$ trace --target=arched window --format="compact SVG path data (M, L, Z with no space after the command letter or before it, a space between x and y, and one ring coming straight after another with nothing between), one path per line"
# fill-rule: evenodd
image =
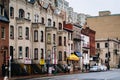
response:
M62 51L59 51L59 53L58 60L61 61L62 61Z
M62 25L63 24L59 23L59 30L62 30Z
M10 7L10 17L12 17L13 19L14 15L14 8L12 7Z
M38 60L38 48L35 48L34 51L34 59L37 60Z
M41 31L41 42L45 41L44 40L43 31Z
M60 35L59 38L58 43L59 41L58 45L61 46L62 46L62 37Z
M48 19L48 27L51 27L51 19Z
M53 23L53 27L55 27L55 20Z
M26 27L26 32L25 36L26 34L26 39L29 40L29 29L30 28Z
M66 46L66 37L64 37L64 46Z
M38 31L36 29L34 32L34 42L37 42L38 40Z
M66 51L64 51L64 61L66 61L67 57Z
M41 20L42 24L44 24L44 18L43 16Z
M25 50L25 57L29 58L29 47L26 47Z
M25 14L23 9L19 9L19 18L24 18L24 16Z
M45 50L41 49L41 59L44 59L44 51Z
M14 26L10 26L10 39L14 39Z

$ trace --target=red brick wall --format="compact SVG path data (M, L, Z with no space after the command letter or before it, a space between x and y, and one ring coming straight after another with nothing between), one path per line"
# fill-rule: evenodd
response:
M8 48L9 42L9 24L5 22L0 21L0 69L3 63L3 58L4 60L3 53L5 51L6 51L8 57L9 53L8 52L9 46ZM1 36L1 27L5 27L5 39L2 39ZM0 76L1 74L1 69L0 71ZM1 48L4 46L4 49ZM3 51L3 50L4 50L4 51Z

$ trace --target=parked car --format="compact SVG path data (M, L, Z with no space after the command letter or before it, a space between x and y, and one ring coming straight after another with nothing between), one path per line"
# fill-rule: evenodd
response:
M98 66L91 66L89 71L92 72L96 72L101 71L100 67Z
M101 65L99 66L101 71L106 71L107 69L107 67L105 65Z

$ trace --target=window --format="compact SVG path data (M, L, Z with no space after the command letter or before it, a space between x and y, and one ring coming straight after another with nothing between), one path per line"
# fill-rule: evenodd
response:
M27 15L27 19L30 20L30 13L28 11Z
M10 17L12 17L13 19L14 15L14 8L12 7L10 7Z
M55 22L53 22L53 27L55 27Z
M105 43L105 48L108 48L109 46L109 44L107 43Z
M20 25L18 28L18 37L21 38L22 38L22 27Z
M71 50L73 50L73 44L71 44Z
M59 56L58 60L61 61L62 61L62 53L63 52L59 51Z
M5 27L1 27L1 38L5 38Z
M19 46L19 53L18 51L19 55L19 58L23 58L22 50L22 46Z
M97 43L97 48L100 48L100 43Z
M45 41L42 39L44 39L43 35L43 31L41 31L41 42Z
M24 10L23 9L19 9L19 18L24 18Z
M64 60L65 62L67 58L66 51L64 51Z
M4 10L2 6L0 6L0 15L4 16L3 15Z
M59 41L58 45L61 46L62 46L62 37L60 35L59 38L58 43Z
M29 47L26 47L25 50L25 57L29 58Z
M56 40L56 36L57 35L53 34L53 44L55 44Z
M34 51L34 59L37 60L38 60L38 48L35 48Z
M42 20L41 21L43 25L44 23L44 18L42 16Z
M48 19L48 27L51 27L51 19Z
M44 51L45 50L41 49L41 59L44 59Z
M62 25L63 24L59 23L59 30L62 30Z
M10 26L10 39L14 39L14 26Z
M66 46L66 37L64 37L64 46Z
M26 34L26 39L29 40L29 29L30 28L26 27L26 32L25 36Z
M35 14L35 22L36 24L39 20L39 15L37 14Z
M47 43L51 43L51 34L49 32L47 35Z
M38 31L36 29L34 32L34 42L38 42Z

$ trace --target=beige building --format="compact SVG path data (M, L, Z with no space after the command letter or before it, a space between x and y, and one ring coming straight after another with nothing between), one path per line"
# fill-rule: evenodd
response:
M56 12L56 8L49 3L49 1L45 2L46 1L32 0L10 0L10 22L9 26L10 30L9 33L10 33L9 37L10 55L12 58L12 63L18 64L18 67L15 68L13 65L12 70L13 71L20 69L19 67L21 67L21 71L20 75L23 71L22 70L23 68L28 74L35 73L40 73L45 70L45 66L46 64L50 64L55 65L59 63L62 64L66 64L67 58L72 52L73 54L73 49L70 48L73 47L72 34L72 33L66 30L64 30L63 25L63 23L65 19L65 15L63 11L60 11L60 13Z
M99 16L88 17L87 20L87 25L89 25L91 29L92 29L96 31L96 39L105 38L111 38L115 39L116 38L120 39L120 31L119 26L120 28L120 14L111 14L110 11L101 11L100 13L99 11Z
M119 62L118 64L119 58L120 60L119 54L116 55L114 52L114 51L116 48L115 46L119 46L117 48L117 51L118 54L120 49L119 47L120 41L119 42L120 38L120 28L119 30L120 24L120 14L111 14L111 12L109 11L100 11L99 14L99 16L88 17L87 20L87 25L89 25L91 29L95 30L96 32L96 45L98 45L98 42L101 46L99 50L96 46L97 53L96 51L96 54L100 53L98 54L100 54L100 58L103 59L101 63L105 63L105 60L107 56L110 52L110 61L107 62L110 64L110 67L116 67L116 65L120 64ZM108 44L105 42L109 40L107 39L111 40L109 41L109 45L108 47L110 48L105 48L105 44ZM105 56L106 54L106 57Z

